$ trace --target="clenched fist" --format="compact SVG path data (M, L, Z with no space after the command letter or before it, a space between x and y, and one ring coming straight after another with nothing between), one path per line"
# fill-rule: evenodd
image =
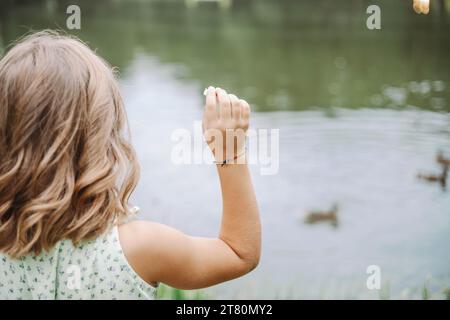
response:
M218 88L210 87L205 91L206 99L203 120L203 132L205 139L214 155L216 162L221 164L230 163L241 163L245 162L245 156L246 134L249 126L250 108L249 104L244 100L239 98L232 94L228 94L225 90Z

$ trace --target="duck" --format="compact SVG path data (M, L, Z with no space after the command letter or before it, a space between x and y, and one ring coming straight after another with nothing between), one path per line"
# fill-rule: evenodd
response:
M337 227L338 223L338 212L339 208L337 203L333 204L330 210L322 211L312 211L307 214L304 221L307 224L314 224L320 222L329 222L332 226Z
M442 165L442 172L439 174L418 174L418 178L429 182L433 182L440 183L441 186L444 191L446 188L446 184L448 173L449 165Z
M436 156L436 162L444 166L450 166L450 158L445 157L443 152L440 150Z

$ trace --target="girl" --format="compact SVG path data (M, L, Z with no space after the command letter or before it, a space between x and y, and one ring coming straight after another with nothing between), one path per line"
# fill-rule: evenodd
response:
M27 37L12 47L0 61L0 299L154 299L157 283L162 282L179 289L192 289L210 286L244 275L257 266L260 255L260 228L259 215L245 155L245 139L226 140L227 133L245 133L248 127L250 108L246 102L218 88L208 87L202 125L208 143L216 158L223 199L222 228L217 238L205 238L189 236L170 227L147 221L126 222L133 211L128 206L128 199L137 182L139 169L134 150L125 137L127 123L125 110L113 72L104 61L79 40L50 31L43 31Z

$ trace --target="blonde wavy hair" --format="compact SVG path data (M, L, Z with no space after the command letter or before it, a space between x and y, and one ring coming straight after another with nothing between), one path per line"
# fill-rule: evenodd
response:
M96 237L132 213L128 206L128 198L138 182L139 168L134 150L128 141L129 134L125 110L114 73L110 66L78 39L52 31L43 31L26 36L17 42L0 61L0 251L16 258L31 253L38 254L53 247L60 239L71 239L75 245L83 240Z

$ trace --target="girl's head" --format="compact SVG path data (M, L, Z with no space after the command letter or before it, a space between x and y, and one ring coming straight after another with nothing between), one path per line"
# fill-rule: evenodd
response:
M107 64L83 43L76 39L49 31L43 31L26 37L12 47L0 61L0 251L16 257L32 252L37 253L50 248L60 239L69 238L75 243L99 235L115 221L128 216L128 199L138 180L138 166L134 150L125 138L127 127L125 110L113 72Z

